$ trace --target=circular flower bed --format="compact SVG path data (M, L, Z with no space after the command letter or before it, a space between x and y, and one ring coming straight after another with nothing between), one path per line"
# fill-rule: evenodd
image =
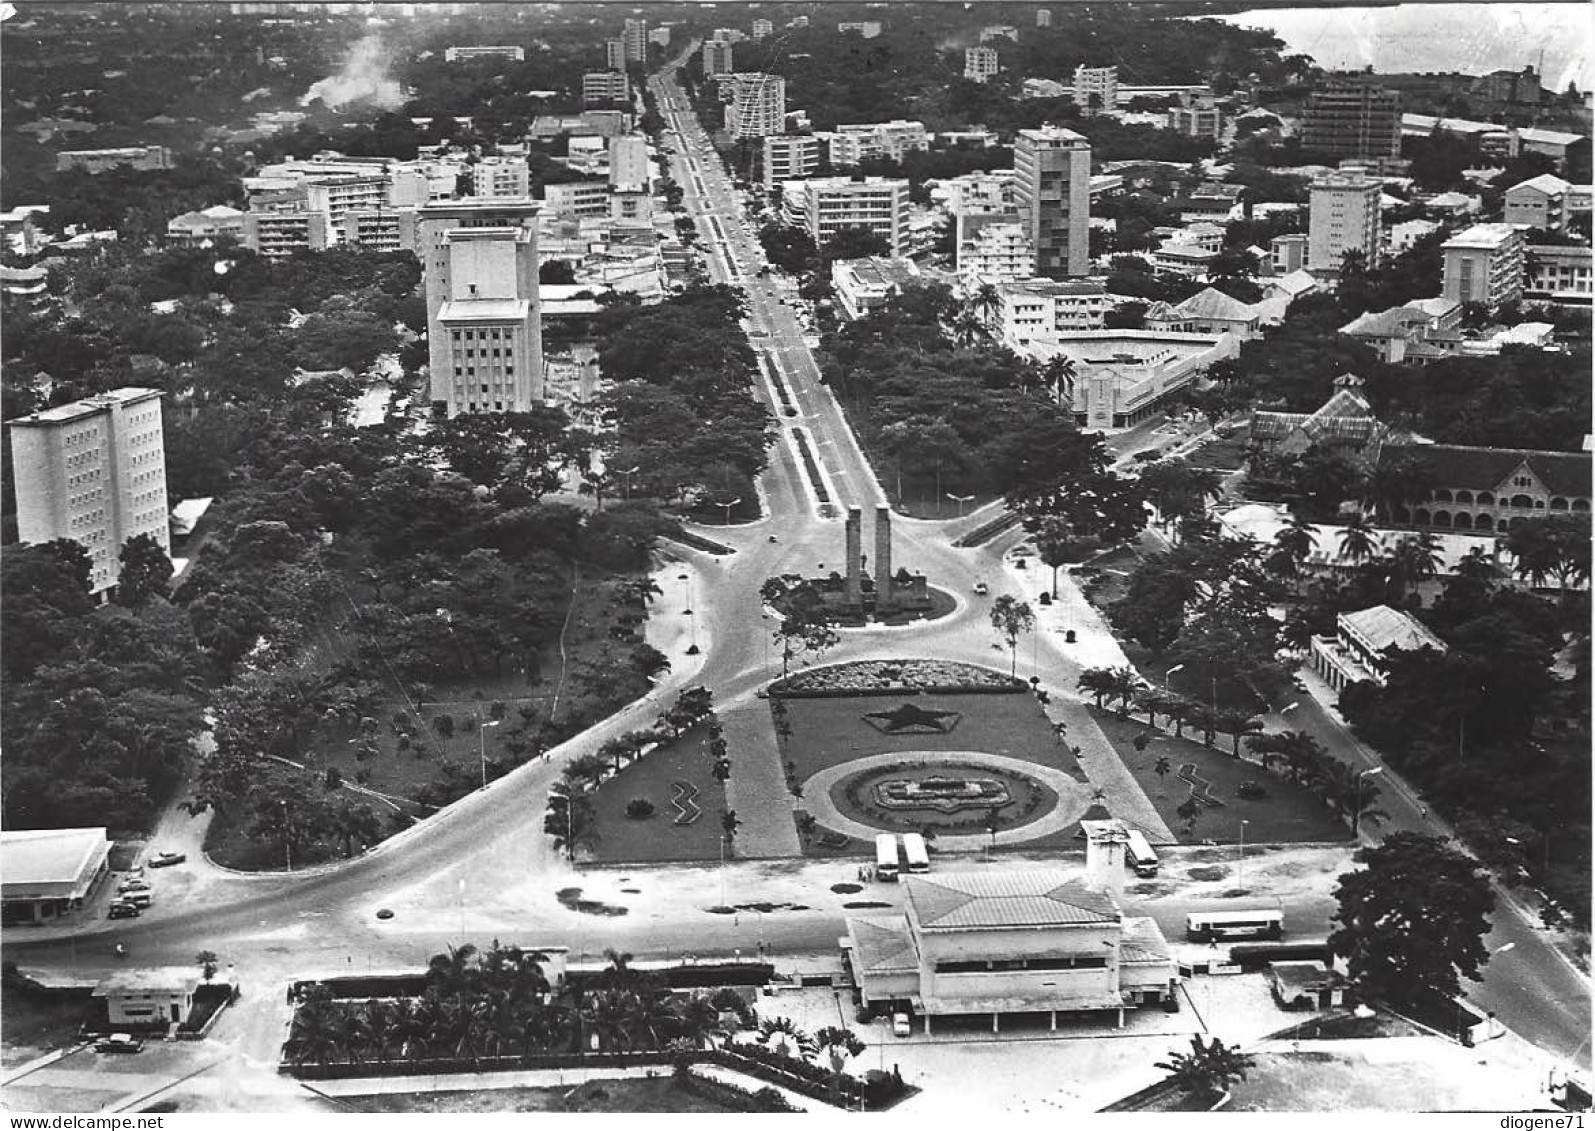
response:
M925 766L906 760L859 771L836 783L829 795L842 814L872 827L903 831L934 831L951 834L967 834L987 831L993 809L997 812L999 829L1018 828L1042 817L1058 803L1057 794L1043 783L1025 774L983 766L947 763ZM957 797L946 796L946 786L955 779L961 784L980 783L980 797L960 793Z
M796 673L770 684L769 695L797 698L870 695L892 695L917 692L936 693L1016 693L1030 690L1025 682L993 670L955 661L927 659L891 659L855 661Z

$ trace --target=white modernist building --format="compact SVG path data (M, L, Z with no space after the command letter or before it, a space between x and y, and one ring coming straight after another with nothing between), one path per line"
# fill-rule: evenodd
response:
M822 247L841 229L853 227L865 228L886 239L892 256L901 255L908 226L910 201L908 180L859 176L851 177L814 178L807 181L805 226L816 245Z
M972 46L965 49L965 57L964 78L979 83L984 83L998 73L998 53L996 49L988 46Z
M0 900L5 925L48 923L82 907L109 874L109 853L112 846L105 827L0 832Z
M1318 176L1309 185L1309 224L1306 268L1316 274L1335 274L1339 272L1345 252L1360 251L1370 267L1377 262L1380 246L1380 207L1381 183L1368 175L1365 167L1349 166Z
M785 79L781 76L757 72L731 74L721 81L729 84L729 99L724 108L724 126L734 140L777 134L784 131L786 110Z
M1443 298L1462 303L1479 303L1491 308L1521 298L1524 285L1525 239L1521 230L1509 224L1493 223L1476 225L1447 240L1442 246L1443 262Z

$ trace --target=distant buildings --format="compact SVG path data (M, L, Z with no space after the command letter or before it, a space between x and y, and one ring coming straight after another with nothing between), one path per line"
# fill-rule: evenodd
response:
M1020 130L1014 144L1017 212L1035 256L1035 275L1050 278L1085 276L1088 267L1090 144L1082 135L1059 127Z
M783 181L805 179L813 176L820 169L822 144L820 138L812 134L770 134L763 137L762 174L763 186L767 192Z
M985 83L998 72L998 54L995 48L984 46L972 46L965 49L964 78L977 83Z
M1083 64L1075 67L1072 94L1075 105L1091 114L1113 110L1117 107L1119 86L1116 66L1100 67L1088 67Z
M701 51L701 63L704 76L711 79L734 73L735 69L733 61L734 56L732 43L715 39L708 39L703 44Z
M9 420L19 540L32 545L67 538L79 543L91 557L90 591L98 596L117 585L120 568L119 555L127 539L147 534L165 551L170 552L169 509L167 501L161 390L127 387Z
M646 192L650 185L646 140L640 133L609 138L608 151L609 166L608 181L611 188L623 192Z
M877 38L882 34L883 26L880 21L857 21L855 22L842 22L837 24L837 31L841 34L856 34L865 39Z
M584 73L582 89L584 105L590 105L617 102L630 102L631 90L629 77L622 71L607 70Z
M1513 186L1505 191L1504 219L1506 223L1550 231L1560 231L1565 225L1568 218L1568 197L1572 187L1569 182L1550 174L1542 174Z
M1303 149L1339 159L1372 160L1399 156L1402 118L1399 93L1359 82L1336 82L1309 95L1302 117L1301 136Z
M735 141L784 132L786 110L785 79L780 76L761 72L731 74L723 81L729 83L730 98L724 109L724 127Z
M404 162L383 158L350 158L328 153L306 160L291 160L262 168L257 174L243 179L249 206L241 221L243 245L267 257L282 257L299 250L321 250L336 243L360 243L365 232L402 233L398 246L414 247L414 210L442 191L452 196L457 166L430 167L426 162Z
M1306 268L1316 274L1335 274L1339 272L1344 255L1349 251L1361 252L1368 267L1377 263L1380 247L1380 181L1368 176L1365 167L1351 166L1321 175L1311 182L1309 192L1309 225Z
M998 39L1006 39L1017 44L1019 40L1019 29L1011 25L987 25L982 28L979 34L980 43L988 43Z
M763 38L772 34L774 29L773 22L768 19L756 19L752 21L752 36L755 40Z
M1446 299L1462 303L1479 303L1492 308L1521 298L1524 284L1525 241L1522 232L1507 224L1479 224L1457 234L1443 244L1443 294Z
M1526 249L1528 268L1525 293L1559 300L1589 302L1595 295L1591 277L1592 253L1590 246L1529 245Z
M904 287L925 281L919 266L909 259L874 257L865 257L859 259L834 261L831 267L831 280L838 302L838 310L847 320L856 320L881 307L894 295L902 293Z
M1038 28L1052 27L1052 13L1049 9L1041 8L1036 11L1035 18L1035 23Z
M902 256L908 228L909 208L909 184L907 180L859 176L817 178L806 181L805 226L817 246L822 247L841 230L847 228L864 228L881 236L886 242L893 257Z
M242 238L244 212L225 205L218 205L206 209L188 212L174 218L168 222L166 232L168 243L189 245L203 245L222 239L238 240Z
M1223 114L1215 99L1182 93L1180 97L1180 104L1167 110L1167 128L1184 136L1218 141L1222 135L1224 122Z
M926 151L929 147L929 138L922 122L896 119L883 123L853 124L838 125L836 130L823 135L832 166L852 166L871 158L886 158L901 163L905 154L912 151Z
M1030 278L1033 268L1034 254L1015 213L957 215L955 219L956 263L961 288L966 295L986 284Z
M1021 85L1020 99L1045 99L1060 98L1071 92L1073 88L1055 80L1034 77L1024 79Z
M478 197L508 197L523 198L531 195L529 167L525 159L495 156L484 158L471 168L472 182L472 195Z
M647 21L639 18L629 18L624 21L622 40L625 64L646 64L648 43L649 43Z
M999 285L1000 306L997 315L1001 343L1017 352L1056 350L1061 337L1085 331L1102 330L1106 313L1113 305L1101 283L1069 282L1040 279L1023 279Z
M625 40L617 37L605 40L605 67L610 70L625 72L628 63Z
M544 202L547 215L563 218L598 217L609 215L610 209L610 187L607 179L595 179L548 184L544 186Z
M169 170L173 165L173 156L168 147L156 145L93 150L67 150L56 153L56 172L62 172L76 169L95 175L124 166L139 171Z
M444 53L445 62L453 63L465 60L488 58L500 58L518 62L525 61L525 49L517 45L471 45L446 47Z

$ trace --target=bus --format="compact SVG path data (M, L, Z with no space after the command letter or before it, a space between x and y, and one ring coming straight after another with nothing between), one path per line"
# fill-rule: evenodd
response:
M1260 938L1279 939L1283 933L1283 914L1278 908L1253 908L1238 910L1194 912L1186 916L1186 933L1189 940L1200 942L1238 938Z
M1129 830L1126 839L1126 861L1138 877L1152 877L1158 874L1159 860L1157 855L1140 831Z
M927 873L930 869L927 846L921 833L904 833L902 837L903 859L908 873Z
M901 869L897 837L890 833L880 833L876 839L876 859L875 877L879 882L895 882Z

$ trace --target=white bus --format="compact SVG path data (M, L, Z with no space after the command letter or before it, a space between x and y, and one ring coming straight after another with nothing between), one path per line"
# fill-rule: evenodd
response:
M884 882L895 882L901 869L896 835L889 833L881 833L876 838L876 853L877 861L875 871L876 880Z
M916 833L904 833L902 839L903 857L907 873L927 873L930 869L927 846L922 834Z
M1283 933L1283 914L1278 908L1249 908L1251 909L1198 912L1189 913L1186 918L1186 931L1188 939L1199 942L1238 938L1260 938L1279 939Z
M1140 831L1129 830L1126 839L1126 862L1130 865L1137 876L1152 877L1158 874L1159 860L1157 855Z

